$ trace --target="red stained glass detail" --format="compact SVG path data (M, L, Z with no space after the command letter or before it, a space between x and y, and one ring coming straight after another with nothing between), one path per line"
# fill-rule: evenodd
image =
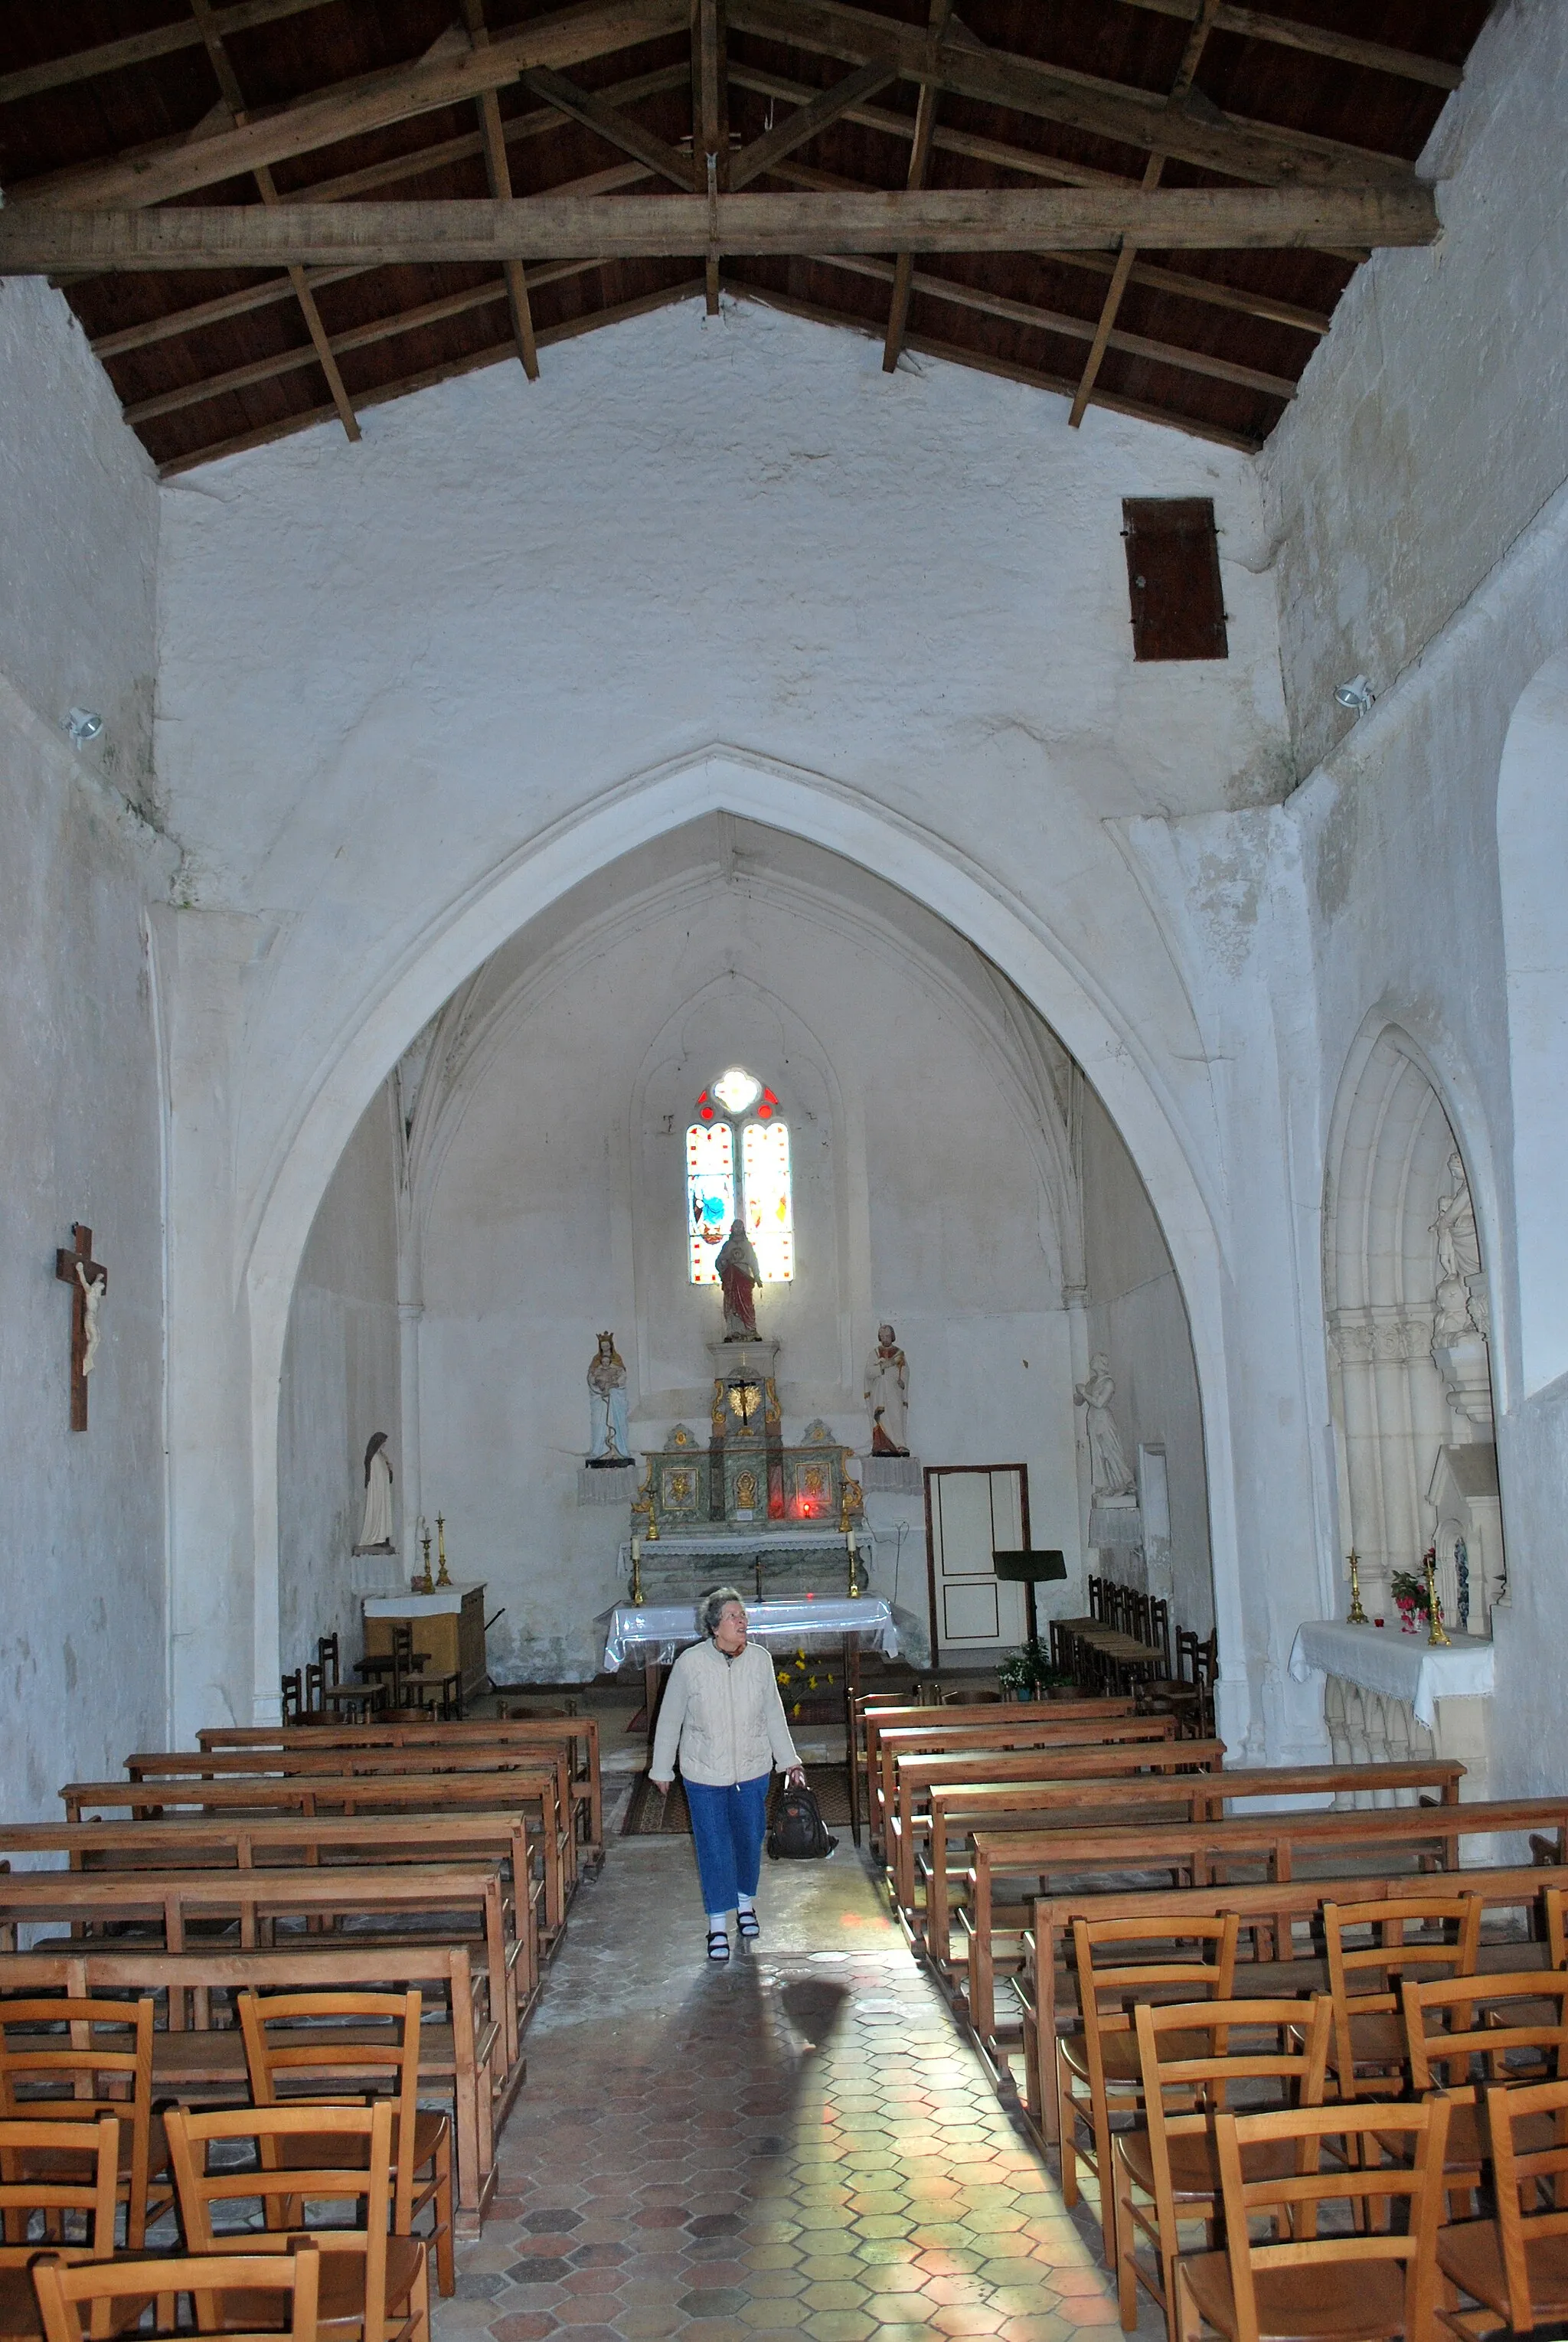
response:
M758 1108L759 1119L765 1119L770 1117L774 1110L773 1106L764 1102Z
M700 1108L701 1117L705 1121L710 1121L714 1119L714 1109L711 1106L704 1104Z

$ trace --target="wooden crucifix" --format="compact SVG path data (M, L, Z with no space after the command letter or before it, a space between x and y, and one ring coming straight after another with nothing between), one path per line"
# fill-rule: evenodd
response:
M98 1341L97 1309L107 1288L107 1270L92 1258L93 1233L89 1226L73 1223L74 1249L57 1248L55 1276L73 1287L71 1352L71 1430L85 1431L88 1428L88 1376L94 1366Z

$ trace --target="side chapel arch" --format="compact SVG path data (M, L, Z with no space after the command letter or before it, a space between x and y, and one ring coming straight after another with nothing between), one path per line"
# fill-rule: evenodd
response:
M278 1434L283 1365L291 1296L310 1227L332 1173L372 1095L405 1048L462 983L510 936L577 883L638 847L707 813L731 813L807 839L882 876L954 928L1001 969L1088 1071L1160 1209L1162 1224L1186 1302L1201 1390L1222 1674L1220 1727L1240 1741L1247 1718L1226 1336L1223 1211L1211 1170L1191 1156L1164 1071L1134 1023L1114 1016L1104 995L1059 951L1040 920L994 877L909 821L834 781L741 752L718 748L614 788L508 858L459 901L439 908L378 994L342 1032L334 1057L320 1067L246 1216L237 1274L244 1289L250 1341L254 1702L258 1719L274 1716L278 1676Z
M1330 1391L1338 1471L1342 1545L1359 1553L1363 1600L1370 1615L1395 1618L1390 1580L1396 1570L1420 1574L1423 1553L1435 1544L1440 1589L1449 1622L1474 1634L1488 1633L1492 1604L1505 1588L1490 1362L1491 1296L1467 1174L1452 1122L1417 1045L1398 1026L1385 1026L1352 1057L1334 1114L1325 1196L1323 1270Z

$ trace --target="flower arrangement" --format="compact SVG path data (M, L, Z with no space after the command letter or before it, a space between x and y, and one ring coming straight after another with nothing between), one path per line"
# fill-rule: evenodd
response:
M1034 1637L1000 1663L997 1673L998 1685L1006 1697L1022 1700L1040 1699L1057 1688L1069 1685L1073 1678L1052 1666L1049 1649Z
M1399 1570L1391 1574L1390 1589L1401 1616L1401 1632L1415 1633L1417 1619L1429 1620L1430 1614L1427 1589L1424 1578L1406 1570Z

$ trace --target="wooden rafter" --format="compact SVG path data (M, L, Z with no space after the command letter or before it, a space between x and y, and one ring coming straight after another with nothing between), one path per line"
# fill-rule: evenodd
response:
M1162 250L1281 249L1351 239L1368 245L1424 245L1436 240L1438 223L1432 190L1413 181L1406 186L1155 190L1152 193L1048 188L685 196L537 196L520 201L212 207L85 213L17 202L0 208L0 274L360 265L492 262L514 258L704 256L712 243L735 254L782 255L834 251L1035 251L1102 248L1120 236Z
M1092 395L1137 255L1136 242L1126 238L1118 254L1069 416L1070 426L1079 428ZM1199 0L1167 104L1173 111L1183 105L1193 87L1203 48L1219 10L1220 0ZM1166 158L1164 149L1152 153L1144 174L1143 187L1149 192L1159 186Z
M304 267L298 264L289 266L288 276L308 332L316 362L320 365L335 410L350 441L359 440L361 430ZM194 18L217 79L224 102L236 125L246 118L243 92L215 22L210 0L190 0ZM253 172L264 205L275 206L279 199L270 169L259 165Z
M1295 20L1283 18L1223 1L1213 22L1215 29L1448 90L1461 86L1462 69L1442 61ZM1126 0L1129 5L1187 22L1196 19L1201 0Z
M897 77L897 66L885 61L873 61L815 95L800 95L795 111L731 156L729 186L734 192L774 170L781 162L841 118L859 115L867 101ZM730 80L739 78L731 68Z
M190 19L176 21L0 75L0 106L150 62L203 43L204 32ZM213 10L213 21L220 39L323 6L328 0L239 0L239 4Z
M524 84L561 115L582 123L620 151L633 156L684 191L691 187L691 166L680 151L621 112L619 108L553 71L542 70L523 75Z
M729 0L733 27L793 47L862 63L883 54L896 57L904 76L920 81L935 78L947 92L1046 119L1146 154L1158 143L1174 158L1258 185L1399 185L1414 175L1405 161L1280 126L1219 114L1217 109L1181 112L1167 119L1164 100L1150 92L949 37L930 56L926 33L840 0Z
M921 82L905 185L910 192L924 188L931 157L940 90L934 78ZM882 365L885 373L895 371L905 329L913 281L914 254L904 250L895 260ZM952 0L929 0L929 45L933 60L952 12Z
M155 153L109 158L12 185L7 202L41 201L65 208L156 205L267 165L435 110L476 99L485 88L499 89L533 67L565 67L681 28L688 0L579 0L579 4L503 35L482 50L454 51L443 42L430 57L355 79L259 115L233 129L191 142L182 139Z
M513 193L504 127L495 90L488 87L481 92L478 101L482 138L488 185L493 198L510 202ZM527 380L536 380L539 373L536 343L525 275L520 260L506 260L502 265L514 337ZM464 0L464 15L471 42L476 52L489 46L491 37L484 17L484 0Z
M1139 262L1132 271L1132 282L1323 335L1330 330L1331 317L1259 289L1239 287ZM940 125L933 133L933 147L960 154L1054 184L1135 185L1138 182ZM810 93L802 85L754 68L731 65L732 83L765 96L783 96L801 104ZM909 116L864 104L847 108L845 119L910 143L914 124ZM1090 253L1052 255L1064 265L1107 275L1114 265L1111 256ZM823 185L848 184L823 179Z
M729 189L731 163L728 120L727 21L724 0L692 0L693 184L698 195L706 199L716 220L719 197ZM720 286L718 247L711 235L704 258L704 294L707 315L718 315Z

